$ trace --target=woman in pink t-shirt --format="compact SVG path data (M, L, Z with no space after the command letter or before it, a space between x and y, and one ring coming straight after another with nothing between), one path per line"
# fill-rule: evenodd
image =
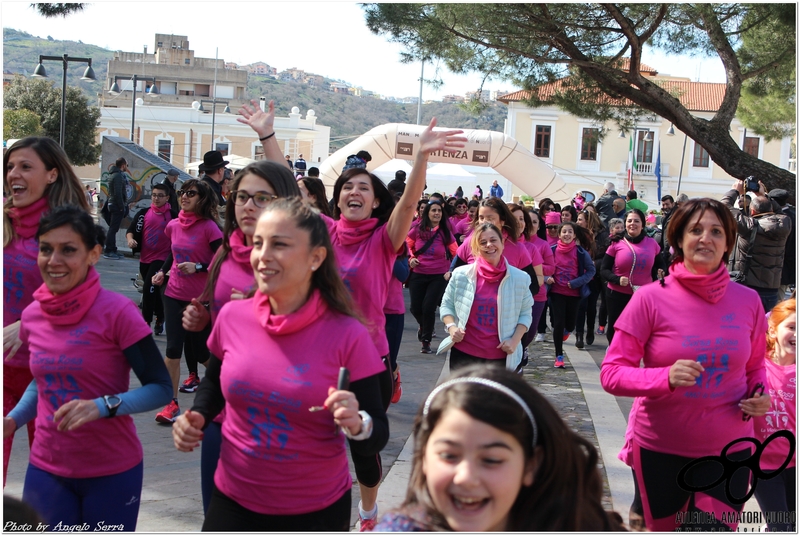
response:
M285 167L268 161L260 161L248 165L239 172L231 184L231 189L225 209L225 222L223 230L223 242L217 251L211 264L203 293L192 300L183 313L183 327L190 332L201 332L211 323L215 322L221 308L232 299L243 299L256 289L250 258L256 222L266 206L277 198L300 197L299 183ZM224 414L220 414L205 430L203 445L201 449L201 485L204 511L207 512L213 489L213 480L219 458L222 439L221 428ZM201 303L209 303L208 309Z
M172 429L176 448L191 452L203 438L202 429L225 407L221 455L215 476L215 488L202 530L206 531L349 531L352 483L341 428L350 440L350 448L364 456L376 456L388 440L388 422L380 397L379 375L385 368L366 329L354 316L350 295L340 278L326 226L319 215L297 198L284 198L268 204L256 224L251 261L258 289L252 299L229 301L220 312L208 342L212 357L192 408L179 417ZM336 389L341 367L349 369L351 381L348 389Z
M72 168L66 153L54 140L44 137L28 137L15 142L3 156L4 188L10 194L5 200L3 210L3 339L3 413L4 417L18 403L32 379L28 364L29 350L19 339L20 319L22 312L33 300L33 293L42 283L42 277L36 266L38 246L34 237L41 216L49 210L59 205L70 204L89 210L82 184ZM3 442L3 486L5 481L13 441L9 439ZM32 421L28 426L29 446L34 442L34 426Z
M434 130L437 119L433 118L420 137L414 164L401 197L395 206L394 199L380 179L363 168L346 169L336 181L333 193L334 219L325 218L341 276L367 326L373 342L386 365L386 373L381 376L381 392L385 408L390 405L394 383L398 382L397 370L390 370L389 345L386 337L384 308L395 259L411 227L417 203L425 187L426 168L430 153L437 150L465 147L466 138L458 135L461 130ZM353 462L361 490L361 503L359 507L362 529L375 524L377 512L376 500L378 487L382 474L379 455L361 457L353 450ZM274 104L270 101L268 114L253 101L253 107L244 105L239 112L242 116L239 121L250 126L262 141L266 157L272 161L286 165L274 135Z
M654 281L666 268L660 253L660 247L657 241L647 236L644 230L645 215L640 210L632 208L625 215L625 234L611 237L611 244L608 248L602 262L601 273L602 278L607 284L607 309L608 319L606 334L609 345L614 337L614 324L630 300L634 292L642 286Z
M724 455L729 462L741 462L751 458L751 442L733 442L755 436L751 416L764 416L771 405L769 396L759 394L767 379L764 364L766 324L761 301L753 290L731 282L725 266L737 234L735 221L727 207L714 199L702 198L681 203L668 224L668 239L675 251L670 273L661 283L648 284L635 293L616 323L616 334L606 354L600 374L602 385L611 395L637 397L627 449L631 448L634 471L642 501L646 526L650 531L697 530L735 530L743 503L738 503L750 486L750 471L729 471L720 479L718 462L703 462L693 467L688 478L683 471L687 464L702 457ZM718 485L702 490L698 489L717 481Z
M171 249L171 244L165 233L166 225L178 215L178 208L170 205L169 200L170 189L165 183L153 185L151 196L151 205L137 212L134 217L126 233L127 244L133 252L140 252L139 271L143 281L141 305L142 315L149 326L155 316L154 334L159 335L163 334L164 325L163 316L163 306L160 290L152 285L152 278L161 268Z
M50 530L57 531L59 525L72 527L84 525L86 531L103 530L113 526L122 531L135 531L143 480L143 452L131 414L152 410L170 398L169 377L149 328L134 303L128 298L102 288L94 266L102 253L105 233L82 208L68 205L55 208L42 218L36 236L39 242L38 267L44 282L33 294L34 301L22 313L20 336L30 349L30 370L35 378L18 404L4 420L4 438L10 438L17 428L35 418L37 437L31 448L22 499L39 513ZM132 369L143 386L129 392Z
M469 200L467 206L466 217L458 221L453 228L453 233L459 245L468 238L473 228L473 222L477 217L480 205L480 202L475 200Z
M203 292L212 258L224 239L217 220L217 197L205 181L190 179L184 182L178 196L181 208L178 218L169 222L165 232L171 243L171 252L158 272L152 277L153 284L159 286L164 283L165 273L170 273L163 299L167 340L165 361L174 385L174 398L155 418L157 422L172 424L179 413L178 395L181 355L185 353L189 376L180 387L180 392L194 392L199 384L198 363L207 364L208 352L206 344L208 329L198 333L188 332L182 326L183 311L191 301Z
M595 267L588 253L580 244L590 243L590 241L584 230L574 222L565 222L560 225L558 242L550 247L554 257L555 271L545 280L549 287L549 300L552 311L552 330L556 356L554 366L558 368L565 368L563 349L563 342L576 327L577 309L581 298L587 297L590 292L588 284L595 274Z
M754 418L755 437L763 444L775 433L790 434L795 440L796 432L796 300L794 298L780 303L771 310L768 321L766 364L767 391L771 400L771 406L765 416ZM787 456L790 451L788 438L773 438L760 458L760 469L768 472L785 467L776 477L766 480L758 480L755 495L762 512L766 514L769 531L795 532L796 484L796 460L795 451L788 462Z
M448 272L451 258L455 256L457 245L444 218L444 209L441 202L436 199L432 199L424 206L419 225L412 227L406 240L410 253L409 266L412 271L408 280L411 312L418 323L417 339L422 343L421 353L433 353L430 344L435 327L435 310L439 305L447 284L444 274Z

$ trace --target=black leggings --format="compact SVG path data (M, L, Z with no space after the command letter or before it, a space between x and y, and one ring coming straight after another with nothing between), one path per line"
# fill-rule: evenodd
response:
M506 359L488 359L475 356L465 353L453 346L450 350L449 363L451 372L463 367L473 364L478 364L487 366L506 367Z
M763 518L767 521L769 530L773 531L796 532L796 466L786 469L776 477L768 480L758 480L755 495L761 510L764 514Z
M577 310L580 300L580 296L569 296L557 293L551 292L549 296L551 310L553 315L552 332L556 356L563 356L563 337L564 331L574 331L577 317Z
M606 285L603 281L601 284L601 290L600 294L601 300L598 313L598 322L599 326L605 327L607 324L607 292L608 290Z
M165 327L167 339L166 357L170 359L181 359L181 353L185 353L188 372L198 373L198 363L204 363L208 361L209 355L207 340L210 333L210 325L200 332L186 332L182 326L182 317L183 311L190 302L174 299L164 294L163 298L165 321Z
M271 515L256 513L244 507L218 490L215 486L210 503L201 531L234 531L288 532L311 531L318 532L341 531L349 531L351 507L351 490L347 490L340 498L328 507L314 512L292 515Z
M607 340L609 346L612 341L615 331L614 327L615 323L631 299L633 294L622 293L608 288L606 291L608 320L606 332Z
M444 274L421 274L412 272L408 281L408 286L410 297L410 308L412 314L421 328L422 334L422 341L429 343L432 339L435 323L435 312L440 303L447 285Z
M404 326L404 314L393 314L385 313L386 321L386 335L389 346L390 365L393 373L397 368L397 359L400 348Z
M163 321L164 313L160 288L152 284L152 278L155 274L163 266L163 260L157 260L150 263L140 263L140 273L143 279L142 298L142 313L145 321L149 324L151 323L154 315L157 320Z
M733 504L727 499L724 481L712 488L699 493L680 487L677 476L684 466L695 459L676 455L651 451L634 445L635 451L635 474L638 480L647 526L650 531L673 531L677 528L687 531L730 531L729 527L721 521L723 511L742 511L744 504ZM718 479L720 466L716 463L703 463L698 465L686 475L686 480L691 486L700 487ZM751 472L745 469L736 471L731 476L729 483L730 494L734 497L743 497L748 489ZM740 461L750 458L751 452L747 450L726 454L729 461Z
M591 291L589 296L581 300L578 307L576 325L576 333L581 335L585 332L593 331L597 313L597 302L603 286L598 282L598 277L594 277L588 284Z
M350 452L356 474L357 481L364 486L370 488L376 487L380 482L382 478L382 461L380 453L369 455L362 455L357 453L351 447ZM381 395L381 399L384 409L388 410L393 392L393 376L389 368L389 356L384 356L382 359L386 368L379 376Z

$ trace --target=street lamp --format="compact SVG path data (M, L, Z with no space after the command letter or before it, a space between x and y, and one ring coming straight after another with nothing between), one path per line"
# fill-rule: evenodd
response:
M136 94L138 81L150 81L153 83L148 90L144 91L148 94L155 97L159 96L159 92L155 84L156 80L154 77L141 76L134 74L132 76L133 86L132 107L131 130L131 141L135 142L134 137L135 125ZM127 76L115 76L114 81L109 91L109 93L115 96L119 95L121 91L117 83L117 79L127 79Z
M194 109L201 112L206 112L202 104L203 102L212 104L212 121L211 142L211 146L210 150L214 150L213 144L215 129L215 108L217 103L223 103L226 105L223 111L226 114L230 114L231 112L229 105L229 101L217 99L215 97L212 99L203 99L199 100L199 106Z
M687 141L687 132L684 136L684 141L683 145L680 165L680 169L678 178L677 195L680 193L681 181L685 156ZM673 122L667 132L667 135L671 136L675 135L674 126L673 128Z
M80 80L92 81L96 81L96 77L92 65L92 58L81 58L69 57L67 53L62 56L51 56L39 55L39 61L31 77L46 78L47 76L46 71L41 61L47 60L62 61L63 65L62 97L60 121L60 133L59 144L63 149L65 142L65 117L66 103L67 73L68 63L72 62L89 63Z

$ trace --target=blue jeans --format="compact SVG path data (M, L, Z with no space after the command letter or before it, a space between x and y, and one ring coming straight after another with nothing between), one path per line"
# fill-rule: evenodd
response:
M776 306L780 300L779 293L779 289L752 288L757 292L760 297L764 310L767 314L774 306Z
M82 525L86 531L93 531L104 526L121 526L123 531L135 531L140 503L143 478L143 461L131 469L114 475L88 478L72 478L58 476L29 464L23 488L23 501L35 509L49 526L45 531L58 531L57 526L63 528Z

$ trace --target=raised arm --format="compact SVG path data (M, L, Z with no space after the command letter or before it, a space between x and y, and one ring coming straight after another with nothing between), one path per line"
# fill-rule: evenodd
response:
M237 118L238 121L249 126L254 130L262 144L264 150L264 154L267 160L286 166L287 169L291 170L276 139L274 127L275 111L274 101L270 100L268 106L268 112L261 110L259 102L253 99L251 102L252 106L245 104L237 113L242 116Z
M447 130L433 131L437 121L435 116L421 135L419 149L411 172L407 180L405 190L393 211L387 223L387 231L395 251L401 247L410 229L417 201L421 196L425 187L427 167L430 152L446 149L463 148L467 140L466 136L460 136L463 130Z

